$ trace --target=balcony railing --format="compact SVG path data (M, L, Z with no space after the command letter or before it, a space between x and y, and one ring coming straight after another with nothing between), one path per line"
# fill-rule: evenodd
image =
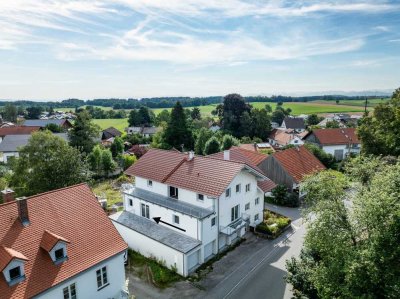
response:
M245 214L243 213L241 218L238 219L233 222L227 226L220 226L220 232L227 235L231 235L247 225L247 223L246 221L251 217L247 214ZM246 218L243 217L248 217Z

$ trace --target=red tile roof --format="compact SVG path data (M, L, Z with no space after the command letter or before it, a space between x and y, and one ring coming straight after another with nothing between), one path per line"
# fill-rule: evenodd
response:
M273 129L270 134L269 137L269 138L273 140L279 145L284 146L289 144L298 134L292 129ZM300 139L302 138L300 137L299 137Z
M175 151L169 151L152 149L143 156L132 166L125 172L127 174L165 183L165 184L193 191L210 196L218 197L222 194L233 179L244 167L254 171L260 177L265 178L264 174L259 170L243 163L232 161L227 161L210 157L195 156L192 160L188 160L188 155Z
M356 134L356 129L354 128L334 128L332 129L320 129L312 130L314 131L310 134L314 134L319 141L320 144L325 145L334 145L354 143L359 144L360 142Z
M288 174L292 176L295 182L298 183L304 178L304 176L312 174L312 173L326 169L326 167L309 151L303 146L299 146L301 147L287 149L283 151L273 154L272 157L279 161L279 162L287 172Z
M56 244L60 241L62 241L66 243L70 243L71 242L62 237L52 233L50 231L46 230L45 231L43 234L42 240L40 246L41 247L47 251L51 251Z
M234 146L230 150L230 160L244 163L249 165L250 166L257 166L262 162L268 157L268 155L249 150L239 147ZM224 152L220 152L207 156L211 157L219 159L224 159Z
M264 193L269 192L276 187L276 185L272 180L268 179L265 180L256 182L258 186Z
M42 127L38 126L27 127L25 126L14 126L12 127L6 127L0 128L0 136L15 135L25 135L30 134L33 132L37 131Z
M15 201L0 205L0 245L10 248L23 254L28 260L25 264L25 280L11 287L6 282L4 277L0 276L0 298L30 298L95 265L127 249L127 246L107 216L98 203L94 195L86 184L81 184L33 196L26 199L29 212L30 225L24 227L18 217L18 209ZM68 261L56 266L46 251L40 247L43 234L47 230L70 241L68 245Z
M8 248L4 246L0 246L0 272L14 259L24 260L26 261L29 259L26 257L21 253L17 251L10 248Z

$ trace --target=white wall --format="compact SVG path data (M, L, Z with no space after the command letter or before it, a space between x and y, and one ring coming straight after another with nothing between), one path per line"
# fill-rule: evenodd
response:
M19 157L19 153L17 152L3 152L3 162L6 163L8 162L8 158L13 157Z
M119 298L121 290L125 289L125 278L124 257L124 253L121 253L103 262L102 262L86 271L73 277L65 282L61 283L45 292L44 292L33 298L48 299L63 298L63 288L75 283L77 295L77 298L96 298L100 299L107 298ZM96 270L97 270L105 266L107 267L107 276L109 285L98 291L97 282Z
M24 266L24 262L21 260L15 259L13 260L12 260L2 272L3 272L4 278L5 278L7 282L11 280L10 279L9 270L10 270L16 267L20 267L21 275L21 276L25 275Z
M128 245L128 247L138 252L147 257L155 257L159 260L165 261L167 267L171 268L173 266L177 266L177 272L181 275L186 276L187 274L184 270L184 254L172 248L165 245L146 236L124 226L114 221L112 221L114 225L117 229L120 234Z
M152 186L149 186L148 184L148 180L140 177L135 177L135 186L136 186L141 189L153 192L164 196L168 196L168 186L162 183L156 182L157 181L152 181Z

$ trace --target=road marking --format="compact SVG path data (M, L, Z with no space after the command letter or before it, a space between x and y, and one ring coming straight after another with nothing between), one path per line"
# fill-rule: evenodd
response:
M276 252L291 236L293 236L296 231L295 231L291 233L287 235L286 234L286 238L282 240L278 243L274 245L272 250L259 262L243 277L239 280L237 284L233 285L235 286L222 298L224 299L228 297L241 283L242 281L248 277L251 273L255 271L255 269L267 259L271 254ZM227 277L222 281L219 283L221 283L224 281L234 273L237 271L234 271ZM257 254L259 252L258 250ZM254 256L255 255L251 256L254 257Z

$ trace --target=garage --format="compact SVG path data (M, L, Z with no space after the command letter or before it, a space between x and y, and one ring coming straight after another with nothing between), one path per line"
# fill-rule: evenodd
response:
M189 270L195 267L195 266L199 264L199 250L197 250L197 251L188 256L188 268Z
M213 254L213 250L215 242L215 240L207 244L204 248L204 259L206 259L212 255Z

